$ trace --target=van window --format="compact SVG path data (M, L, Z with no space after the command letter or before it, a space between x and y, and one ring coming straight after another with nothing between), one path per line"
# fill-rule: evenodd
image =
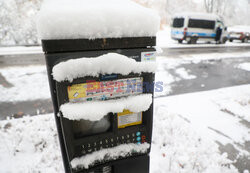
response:
M190 19L188 25L188 27L193 28L197 28L210 29L214 29L215 25L215 21L205 20L194 19Z
M184 18L175 18L173 21L173 27L178 28L180 28L184 26Z

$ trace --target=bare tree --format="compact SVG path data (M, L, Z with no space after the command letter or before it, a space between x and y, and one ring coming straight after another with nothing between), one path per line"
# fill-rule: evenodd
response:
M204 4L207 12L210 13L214 12L213 11L214 5L214 0L204 0Z
M214 12L220 16L223 16L225 12L229 1L227 0L216 0L214 3Z

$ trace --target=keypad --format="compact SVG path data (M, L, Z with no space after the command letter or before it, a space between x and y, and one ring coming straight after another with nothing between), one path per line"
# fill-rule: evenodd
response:
M146 142L146 135L144 131L143 130L141 131L136 131L131 133L121 134L116 135L109 138L105 138L91 143L86 143L82 145L81 146L80 150L82 155L88 154L102 149L114 147L123 144L127 144L132 143L141 144L145 142Z

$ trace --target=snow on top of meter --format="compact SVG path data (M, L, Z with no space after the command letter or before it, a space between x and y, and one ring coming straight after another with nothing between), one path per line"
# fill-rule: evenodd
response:
M125 75L129 75L127 74L131 73L154 72L156 69L156 63L154 62L137 62L133 59L129 58L126 56L115 53L110 53L94 58L86 58L72 59L65 62L62 62L54 66L52 71L54 79L58 82L66 81L67 80L71 82L75 79L78 78L88 76L93 76L97 77L100 74L111 74L115 73Z
M81 119L93 121L97 121L101 119L106 115L111 112L114 113L123 112L124 109L130 110L132 112L140 112L148 110L152 102L152 94L140 94L140 95L125 97L123 98L104 101L96 101L77 103L66 103L62 105L61 105L60 109L64 117L69 119L72 120L79 120Z
M160 24L160 18L156 12L150 9L146 8L128 0L119 0L119 3L115 0L73 0L46 0L37 16L37 27L40 38L44 40L55 39L72 39L83 38L87 39L104 38L134 37L155 36Z
M106 160L104 161L114 160L120 157L126 157L130 155L135 152L140 153L145 153L150 146L151 145L147 143L139 144L129 143L131 144L122 144L118 146L111 148L103 149L99 151L94 152L85 156L79 157L80 158L75 158L71 161L71 165L73 169L78 168L83 168L87 169L93 164L97 161L99 161Z

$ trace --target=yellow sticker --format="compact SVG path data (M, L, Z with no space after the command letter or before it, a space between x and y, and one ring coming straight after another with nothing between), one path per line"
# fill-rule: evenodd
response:
M124 128L130 126L142 124L142 112L136 113L132 112L128 110L124 110L123 112L117 113L118 121L118 128Z
M81 97L86 97L86 88L84 86L87 84L74 84L76 85L68 86L68 96L69 100L74 99L83 98Z

